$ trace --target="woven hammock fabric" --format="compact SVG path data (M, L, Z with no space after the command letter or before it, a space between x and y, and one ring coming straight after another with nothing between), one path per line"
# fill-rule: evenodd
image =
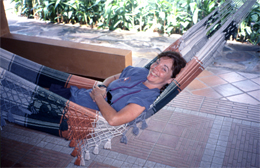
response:
M87 147L96 146L101 142L109 140L116 136L121 135L126 130L126 125L116 127L110 126L100 114L94 110L83 107L76 104L46 89L52 84L58 84L66 87L70 87L70 85L75 85L81 88L91 88L98 82L91 79L84 78L59 71L49 68L23 58L17 55L11 53L3 49L0 49L0 61L1 65L0 72L0 79L1 83L0 87L1 97L1 127L4 127L5 119L7 120L26 127L45 132L50 133L54 135L61 136L71 141L70 147L75 147L75 149L71 155L80 157L82 152L82 145L87 146L84 144L88 143Z
M248 0L242 6L238 6L239 2L230 0L215 10L208 16L195 25L178 40L165 50L179 51L188 62L185 68L179 74L171 84L166 88L152 105L148 112L143 112L137 119L130 123L115 127L109 125L99 112L78 105L48 90L52 83L68 88L72 85L82 88L90 89L99 82L97 81L73 75L52 69L28 60L0 48L0 72L1 110L1 126L4 126L5 120L19 124L23 126L61 136L71 141L70 146L75 148L72 155L77 157L75 165L84 165L84 158L89 161L89 151L92 146L94 148L93 152L98 155L98 149L102 142L106 142L104 148L111 149L111 139L116 136L122 135L121 142L127 143L126 132L131 126L134 130L138 130L136 123L142 121L142 130L146 127L145 119L156 113L175 97L211 63L217 53L221 52L227 39L236 31L237 27L241 21L247 14L256 1L254 0ZM149 69L150 65L158 58L154 58L148 65L144 66ZM134 131L136 135L138 131Z

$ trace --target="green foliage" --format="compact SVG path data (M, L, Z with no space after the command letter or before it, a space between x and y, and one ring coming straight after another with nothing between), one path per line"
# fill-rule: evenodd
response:
M28 17L29 19L29 17L33 17L32 7L33 5L32 0L11 0L11 3L14 3L14 6L15 12L19 12L20 15L24 15Z
M104 13L103 18L107 18L106 19L103 25L100 25L100 27L109 28L109 30L115 30L116 28L120 28L125 30L129 30L131 26L132 22L131 20L132 18L132 11L131 13L132 7L132 1L128 0L109 0L105 2Z
M226 1L224 0L12 0L14 3L14 8L21 13L29 17L36 16L41 19L60 23L76 23L85 24L94 27L105 29L114 30L118 29L140 31L156 31L160 33L166 33L170 35L173 33L178 33L182 34L199 21L213 11L216 7ZM254 44L258 44L260 40L259 38L260 34L260 9L259 0L258 2L245 20L241 23L241 27L237 34L237 40L242 41L247 41Z
M253 8L249 14L242 22L240 26L240 28L238 32L237 40L242 42L246 41L251 43L255 45L258 44L259 46L260 42L260 2L258 1L253 7Z
M20 12L21 13L22 8L23 4L23 0L13 0L10 2L14 4L14 7L13 7L16 13Z

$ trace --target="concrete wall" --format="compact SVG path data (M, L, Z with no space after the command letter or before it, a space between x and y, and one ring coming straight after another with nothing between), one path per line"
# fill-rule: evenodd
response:
M127 66L132 64L132 52L128 50L117 49L113 48L97 46L58 40L43 38L14 34L9 34L1 37L1 47L9 51L28 59L49 67L66 72L74 74L103 79L114 74L119 73Z
M78 43L37 37L22 35L14 34L10 33L8 25L6 18L5 13L3 9L3 1L1 1L1 48L5 49L23 57L29 59L38 63L55 69L74 74L91 77L95 78L104 79L109 76L119 73L127 66L132 64L132 51L128 50L105 47ZM2 26L2 20L4 24Z

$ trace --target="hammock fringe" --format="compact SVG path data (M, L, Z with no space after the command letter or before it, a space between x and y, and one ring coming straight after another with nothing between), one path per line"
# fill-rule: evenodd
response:
M96 144L94 149L93 152L96 156L97 155L99 154L99 145Z
M75 165L80 166L81 164L81 157L79 156L77 156L77 158L75 162L74 163Z
M107 139L109 140L105 143L104 148L105 149L111 149L111 139Z
M90 160L90 155L89 150L86 150L85 153L85 160L88 160L86 161Z
M80 155L79 150L77 147L75 147L71 154L74 158L75 157L79 155Z

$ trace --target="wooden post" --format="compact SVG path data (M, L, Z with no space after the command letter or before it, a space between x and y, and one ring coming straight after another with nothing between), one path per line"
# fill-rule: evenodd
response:
M3 5L3 0L0 0L1 1L0 4L0 16L1 14L0 22L1 26L0 24L0 36L7 35L5 34L10 34L10 32L6 16L5 12L4 3Z

